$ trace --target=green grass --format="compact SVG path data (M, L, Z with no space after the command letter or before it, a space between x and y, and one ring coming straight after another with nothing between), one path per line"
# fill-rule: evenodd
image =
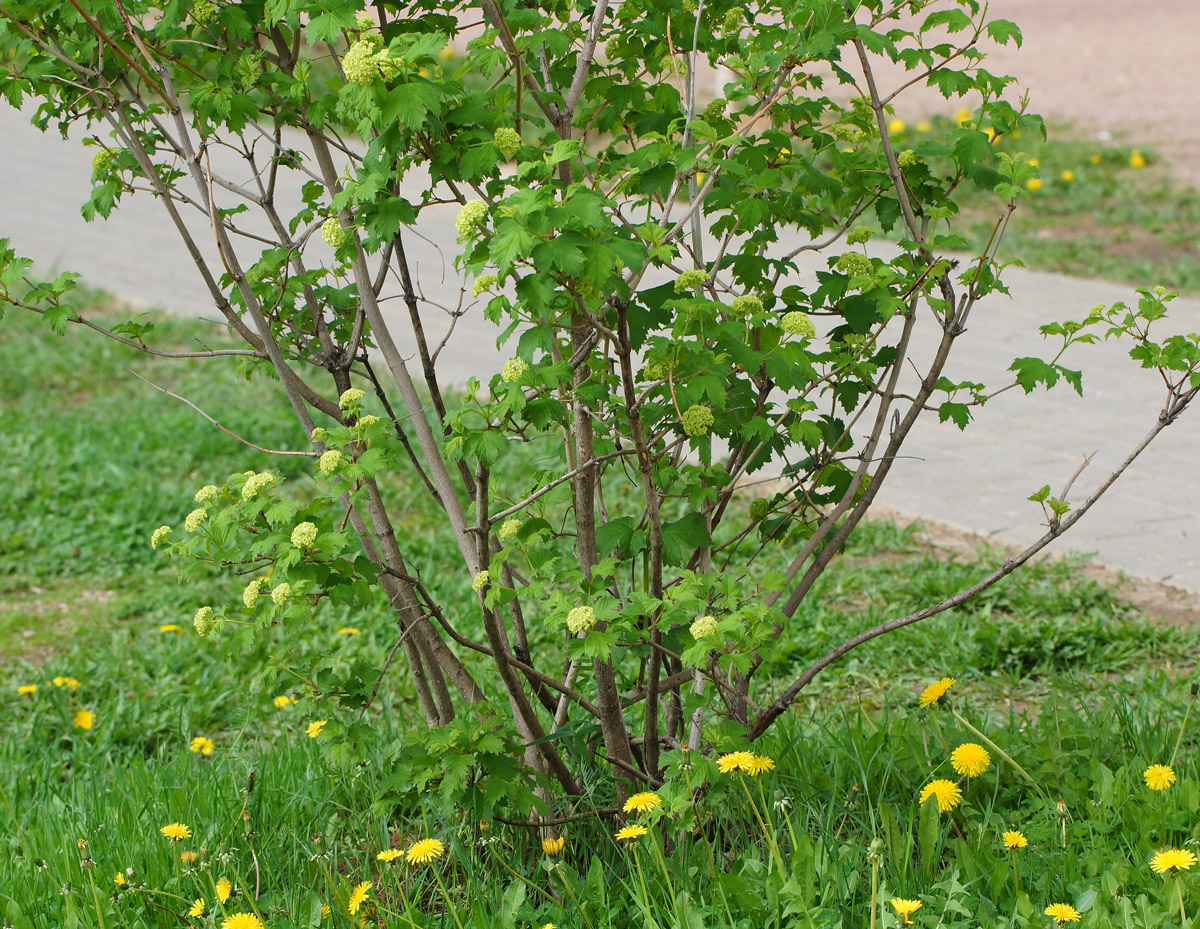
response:
M440 797L438 785L389 784L403 756L412 703L400 675L391 675L371 716L380 737L355 766L334 769L303 730L315 714L302 689L274 676L270 643L229 655L192 635L188 622L197 604L238 597L239 581L214 575L181 584L147 543L154 526L182 521L198 485L269 461L125 373L127 366L199 404L231 428L268 446L297 448L302 437L270 381L239 384L233 364L157 362L76 331L59 340L26 316L0 322L0 348L12 363L0 373L0 397L11 452L0 459L0 790L0 919L14 928L219 926L228 913L259 911L269 928L355 926L366 911L390 926L492 927L869 926L872 840L880 839L877 927L896 926L888 894L922 899L916 922L927 927L1042 926L1047 902L1078 902L1086 925L1158 926L1170 919L1173 888L1145 867L1158 845L1192 840L1200 801L1194 713L1175 767L1180 781L1164 795L1150 794L1139 780L1146 764L1170 760L1187 704L1188 685L1173 669L1192 664L1200 641L1195 629L1156 627L1069 561L1037 563L963 608L865 646L822 677L759 750L775 758L776 771L745 783L703 759L673 756L662 808L644 819L651 833L631 846L615 843L610 820L585 818L557 828L567 848L551 860L528 827L488 823ZM790 671L854 632L970 584L1003 554L985 550L951 557L924 544L917 526L866 524L820 582L791 633ZM954 711L1012 757L1034 784L992 749L992 764L954 812L939 817L915 798L932 777L951 777L946 750L975 737ZM333 638L338 662L377 665L393 643L391 623L383 609L331 617L309 635ZM449 543L443 523L404 485L388 489L404 505L414 561L445 594L455 586L436 571ZM431 867L381 863L376 854L423 837L440 838L449 852ZM948 708L918 711L915 694L943 674L958 677ZM162 318L158 336L177 346L218 336L193 324ZM1020 894L998 836L1021 828L1032 843L1017 860ZM288 476L288 493L306 495L307 469L271 458ZM374 883L365 910L347 914L349 892L362 880ZM194 835L175 846L158 831L169 822L186 823ZM236 895L218 907L213 886L223 876L236 886ZM215 741L211 758L187 751L196 735ZM211 915L187 920L181 916L198 897ZM84 707L96 715L88 731L71 724ZM361 637L335 637L342 621L363 629ZM51 684L58 674L80 679L78 691ZM298 697L299 706L275 708L280 693ZM194 867L182 866L180 850L197 851ZM17 696L16 686L37 683L35 696ZM113 877L132 868L122 889Z

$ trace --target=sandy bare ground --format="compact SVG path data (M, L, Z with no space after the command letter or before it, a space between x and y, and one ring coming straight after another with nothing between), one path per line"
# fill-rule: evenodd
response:
M1200 126L1197 90L1200 86L1200 2L1196 0L992 0L988 17L1014 20L1024 32L1023 47L999 46L987 39L982 47L989 57L983 66L993 73L1012 75L1018 78L1013 99L1028 89L1031 110L1046 117L1051 129L1068 127L1083 135L1111 134L1115 141L1145 145L1161 152L1172 175L1193 186L1200 186ZM935 89L914 87L897 100L898 116L914 120L931 113L953 114L960 104L944 100Z

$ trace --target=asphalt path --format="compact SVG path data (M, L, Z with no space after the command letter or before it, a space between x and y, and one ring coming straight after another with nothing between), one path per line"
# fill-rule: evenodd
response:
M1025 498L1044 483L1059 490L1090 454L1093 460L1075 482L1071 499L1084 500L1152 426L1165 398L1160 380L1127 358L1126 348L1114 342L1082 348L1065 362L1084 371L1084 397L1064 387L1027 396L1013 389L990 400L964 432L931 416L917 426L882 490L879 502L900 513L932 519L1010 545L1026 545L1043 532L1041 510ZM18 253L32 258L40 271L70 270L131 304L211 320L217 317L199 276L160 203L144 192L129 198L108 222L84 223L79 209L89 194L91 150L56 133L40 134L21 113L0 108L0 237L10 237ZM1200 590L1200 532L1194 531L1200 490L1200 411L1191 411L1166 430L1084 519L1052 549L1092 552L1101 565L1196 592ZM978 305L945 373L953 380L969 379L997 387L1011 379L1006 370L1015 356L1053 354L1037 327L1047 321L1083 317L1094 304L1135 299L1131 287L1011 268L1005 275L1012 297L994 296ZM454 208L423 214L420 236L408 235L409 249L435 343L449 335L439 363L447 382L463 384L468 376L490 377L512 353L496 347L497 331L475 306L450 330L449 316L438 307L457 307L464 298L455 265ZM1200 330L1200 302L1179 299L1172 311L1184 331ZM913 346L916 368L931 355L936 326L927 317ZM394 289L385 290L385 306L397 336L407 331L406 315ZM211 233L196 212L189 228L209 257L215 259ZM798 281L812 280L810 264Z

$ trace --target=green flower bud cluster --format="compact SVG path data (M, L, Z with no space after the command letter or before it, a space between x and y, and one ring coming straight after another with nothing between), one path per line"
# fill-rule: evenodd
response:
M576 634L589 631L596 624L596 617L593 609L589 606L580 606L569 611L567 618L567 627L571 633Z
M298 548L308 548L312 546L317 536L317 529L313 523L305 521L295 526L290 537L291 544Z
M246 473L247 479L242 488L242 500L251 500L262 491L275 485L277 481L276 475L272 472L264 472L256 473L252 471Z
M861 144L867 141L868 135L863 130L851 125L837 124L829 128L830 133L837 140L854 144Z
M195 630L200 637L205 638L209 636L214 629L217 621L212 607L208 606L204 606L199 609L194 616L193 623Z
M902 167L912 167L919 163L919 159L915 152L911 149L906 149L898 153L897 158L898 164Z
M318 426L313 428L311 435L312 442L324 442L327 436L327 431L322 427Z
M802 338L810 339L816 336L815 325L806 313L799 311L793 311L784 315L781 321L782 328L785 333Z
M697 269L688 269L681 273L674 283L674 290L676 294L682 294L691 291L696 291L701 287L707 278L706 274L703 270Z
M467 237L476 230L488 215L488 207L482 200L474 200L463 205L458 212L455 221L456 230L460 237Z
M856 252L849 252L839 256L835 265L837 271L852 277L872 273L874 269L871 260L864 255Z
M734 316L745 319L763 312L764 306L761 299L757 295L748 294L735 298L732 302L731 307L731 311Z
M498 531L498 537L501 543L507 543L516 536L520 529L521 525L520 520L514 517L508 519L503 523Z
M858 225L852 228L847 235L847 243L851 245L863 244L869 241L874 235L874 230L867 226Z
M705 109L703 115L705 121L711 123L716 121L725 117L726 112L727 102L724 98L719 97L710 102Z
M352 44L343 57L341 63L343 72L348 83L363 85L368 85L381 76L381 53L378 48L379 38L365 36Z
M271 592L271 599L276 606L281 606L290 598L290 583L284 582L275 586Z
M156 549L167 540L172 531L171 526L163 525L154 530L151 536L151 545L153 549Z
M349 388L342 393L339 398L338 405L340 409L345 410L360 403L365 398L365 392L357 388Z
M207 516L207 511L203 508L198 508L191 511L185 519L184 527L187 532L195 532L205 520Z
M343 456L340 450L334 449L329 449L320 456L318 463L318 471L323 474L328 475L332 473L336 470L343 460Z
M202 27L206 27L210 25L215 21L218 11L216 4L210 0L194 0L189 11L189 17L195 25Z
M1155 285L1152 291L1157 297L1161 298L1165 296L1168 292L1166 287L1162 285Z
M517 356L505 363L501 372L501 380L505 383L516 383L527 373L530 367L527 362Z
M208 484L199 489L194 496L195 503L206 503L215 500L219 493L219 489L214 485Z
M668 362L660 361L656 361L647 364L639 373L639 379L645 381L658 381L666 379L671 366Z
M255 607L260 594L260 590L266 580L265 578L255 578L248 583L243 592L242 598L244 606L248 610L253 610Z
M367 414L358 418L355 424L358 429L362 430L366 430L380 422L380 418L378 416L371 414Z
M710 637L716 634L718 627L718 623L716 619L710 615L700 617L693 622L690 627L690 631L694 639L697 641Z
M742 9L737 8L733 8L726 13L723 22L723 31L730 32L737 30L742 24L744 20Z
M521 147L521 138L519 133L511 127L501 127L494 132L494 144L504 158L511 159Z
M110 149L101 148L94 156L91 164L93 175L100 176L108 173L114 160L114 154Z
M477 573L472 580L472 590L477 592L489 584L490 580L490 571L486 569Z
M472 297L477 298L483 293L488 291L497 284L497 275L487 274L477 278L473 284L472 289Z
M326 244L335 249L340 248L346 240L347 236L347 232L342 226L340 220L336 217L329 217L323 223L321 227L321 235Z
M699 436L707 434L715 421L713 413L707 406L696 404L682 413L682 423L684 431L688 436Z
M355 20L355 26L361 33L372 29L376 26L376 22L374 18L370 13L363 12L356 15Z
M770 501L763 496L752 501L750 507L750 517L755 522L759 522L766 518L770 510Z

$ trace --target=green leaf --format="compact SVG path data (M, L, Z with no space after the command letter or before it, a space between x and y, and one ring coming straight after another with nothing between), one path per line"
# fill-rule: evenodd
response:
M998 19L987 24L986 29L988 36L1001 45L1006 45L1011 39L1018 48L1022 46L1023 38L1020 28L1013 21Z
M424 125L428 113L437 107L440 94L433 84L418 82L397 86L387 96L380 110L382 123L386 125L396 122L407 128L418 128Z
M963 431L971 418L970 408L964 403L945 401L939 408L939 422L944 422L951 420Z
M663 538L663 560L665 564L675 566L683 564L695 550L711 544L711 537L707 529L704 517L699 513L693 512L676 521L664 524L662 528Z

